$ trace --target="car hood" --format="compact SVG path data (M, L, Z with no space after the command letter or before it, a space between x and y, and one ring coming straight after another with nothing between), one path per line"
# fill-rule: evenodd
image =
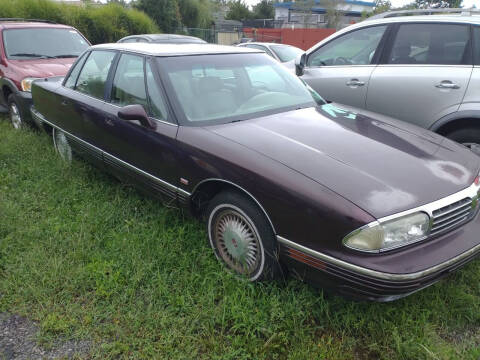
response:
M10 60L10 63L15 67L21 70L26 76L31 77L37 77L39 78L57 76L65 76L76 59L77 58L67 58L65 59L46 59L24 60Z
M392 120L373 119L359 113L343 110L331 103L317 108L308 108L225 125L209 127L210 131L281 163L326 187L360 207L376 218L390 215L435 201L460 191L471 185L478 174L480 158L466 148L427 130Z

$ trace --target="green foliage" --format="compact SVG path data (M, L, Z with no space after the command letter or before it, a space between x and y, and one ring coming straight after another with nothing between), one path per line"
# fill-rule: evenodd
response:
M225 17L228 20L236 20L240 21L253 18L253 14L248 7L248 5L242 0L233 0L228 3L228 9L229 9Z
M290 277L278 282L254 284L241 280L224 270L209 247L204 225L149 197L144 196L82 161L75 160L67 167L54 152L51 138L39 132L13 130L10 124L0 118L0 312L18 313L40 323L43 338L53 344L60 336L93 341L92 353L85 357L93 359L295 359L364 360L447 359L478 360L480 355L480 260L475 261L430 287L399 301L384 304L353 301L329 294Z
M273 19L274 17L274 10L273 1L269 0L261 0L259 3L253 6L253 12L254 18L259 19Z
M173 33L180 26L181 22L181 17L180 12L179 5L177 0L139 0L135 5L136 8L143 11L149 15L154 20L161 30L167 33Z
M145 14L137 10L127 9L120 5L115 3L110 3L103 6L98 6L90 5L80 6L63 3L58 3L48 0L0 0L0 11L1 17L14 17L32 19L43 19L74 26L87 37L92 44L111 42L115 42L122 37L133 34L150 33L159 31L153 21Z

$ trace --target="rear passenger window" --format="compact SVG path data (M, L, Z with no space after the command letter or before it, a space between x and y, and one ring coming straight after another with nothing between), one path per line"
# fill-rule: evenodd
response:
M478 27L474 27L474 44L475 58L474 60L476 65L480 65L480 27L476 26Z
M469 42L469 27L464 25L446 24L402 24L399 28L390 54L388 58L388 63L393 64L433 64L448 65L471 64L471 56Z
M93 51L91 53L82 69L76 84L76 90L90 96L100 99L104 98L105 85L111 65L116 53L111 51Z
M137 104L144 106L145 110L147 110L147 100L145 84L144 69L144 58L141 56L123 54L118 63L113 83L111 102L120 106L123 106Z
M65 87L71 88L72 89L75 87L76 81L84 63L88 55L87 54L83 54L75 63L68 77L65 82Z

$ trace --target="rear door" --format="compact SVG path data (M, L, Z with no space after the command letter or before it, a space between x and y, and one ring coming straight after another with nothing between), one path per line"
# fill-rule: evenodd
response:
M63 119L62 128L76 137L69 139L79 154L99 165L102 165L102 153L97 140L103 136L96 131L98 124L103 121L103 111L106 85L109 73L116 56L117 52L104 50L93 50L83 64L78 76L75 73L78 68L75 67L64 85L65 96L61 102L61 107L63 114Z
M371 77L367 98L367 109L384 114L428 128L438 119L450 113L457 111L463 99L472 71L472 59L470 33L470 26L462 24L438 23L402 23L395 26L393 40L386 49L381 65L376 67Z
M163 199L167 200L175 198L178 184L177 167L176 136L178 128L173 116L168 107L158 75L155 70L155 63L139 55L124 53L120 56L113 78L111 88L104 109L105 114L102 123L98 125L98 133L103 134L102 147L105 151L104 156L104 162L110 169L122 177L148 189L152 190ZM143 126L137 121L126 121L118 118L118 111L125 105L142 105L156 126L154 130Z
M344 34L328 42L307 55L307 61L302 78L326 100L330 102L338 102L357 107L364 108L370 76L373 70L380 51L382 40L386 35L387 25L376 25L354 30Z

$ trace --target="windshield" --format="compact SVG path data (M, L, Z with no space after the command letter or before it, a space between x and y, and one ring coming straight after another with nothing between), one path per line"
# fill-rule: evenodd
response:
M300 49L292 46L278 45L273 45L269 47L276 53L281 62L287 62L292 60L296 58L298 55L303 53L303 50Z
M312 94L300 80L277 62L264 54L256 53L249 54L231 54L191 56L159 58L160 68L168 80L186 120L191 125L203 125L207 123L226 123L300 108L313 106L317 104Z
M85 39L76 31L72 29L48 28L25 28L21 29L9 29L3 31L5 51L8 58L13 59L55 58L65 58L78 57L89 45Z

